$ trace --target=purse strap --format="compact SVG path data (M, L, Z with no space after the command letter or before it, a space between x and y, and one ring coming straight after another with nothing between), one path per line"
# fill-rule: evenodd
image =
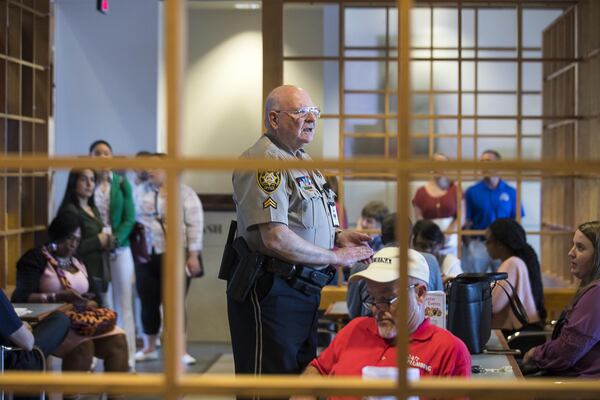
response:
M62 286L67 290L72 288L71 284L67 278L65 272L59 267L56 259L51 255L46 247L42 247L42 252L46 258L48 263L54 270L57 275Z
M504 292L508 297L510 306L513 312L513 313L520 323L524 326L529 324L529 320L527 314L523 305L519 298L513 285L506 278L501 282L506 282L510 287L512 291L513 296L510 295L505 287L497 282L496 285L501 287Z

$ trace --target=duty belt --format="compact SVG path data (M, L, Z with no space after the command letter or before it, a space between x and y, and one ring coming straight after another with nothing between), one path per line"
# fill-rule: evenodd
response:
M329 266L321 270L316 269L308 266L292 264L272 257L266 257L263 266L264 270L284 279L294 288L306 294L319 294L322 287L330 283L333 279L335 275L335 269Z

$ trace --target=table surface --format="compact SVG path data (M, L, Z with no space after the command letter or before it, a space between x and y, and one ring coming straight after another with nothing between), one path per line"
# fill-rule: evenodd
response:
M59 310L63 311L71 307L71 304L65 303L12 303L14 308L25 308L31 311L31 312L21 316L20 315L20 319L27 322L33 322L33 323L41 321L53 312Z
M497 354L482 354L471 355L472 365L477 365L483 369L481 373L472 374L472 378L487 378L510 379L522 379L523 377L513 355ZM339 301L331 303L325 312L324 316L334 320L348 318L348 309L345 301ZM492 330L490 338L486 344L486 348L493 349L509 349L508 345L500 330Z

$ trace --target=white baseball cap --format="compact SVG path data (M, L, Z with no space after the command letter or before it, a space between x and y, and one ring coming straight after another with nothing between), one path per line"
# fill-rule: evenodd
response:
M361 279L365 279L382 283L391 282L399 279L400 268L399 247L386 247L374 254L372 263L364 270L350 276L350 281ZM427 283L429 282L429 267L424 257L417 251L410 249L408 251L408 276L419 279Z

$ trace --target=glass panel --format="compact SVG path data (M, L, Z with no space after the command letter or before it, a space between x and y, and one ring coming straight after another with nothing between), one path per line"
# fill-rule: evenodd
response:
M516 120L500 120L482 119L477 121L478 133L482 135L491 134L499 134L516 135Z
M434 143L433 152L437 152L442 153L449 157L451 159L457 159L457 153L458 139L454 138L435 138Z
M465 115L474 115L475 109L475 95L469 94L465 95L462 95L462 114Z
M478 57L483 58L516 58L517 56L517 52L515 51L498 51L480 50L478 53Z
M516 102L516 95L486 95L482 94L478 96L478 115L498 115L503 116L516 115L517 111Z
M383 8L345 8L345 46L364 46L377 47L385 45L386 23L386 10Z
M462 9L462 22L461 20L462 27L462 36L461 41L462 47L473 47L475 44L475 24L474 26L475 11L471 9Z
M463 138L461 144L462 148L461 149L461 158L459 159L466 160L473 160L478 159L479 154L476 154L475 142L475 138ZM459 160L458 150L457 148L456 157Z
M475 120L473 119L463 119L462 122L462 133L467 134L473 134L475 131Z
M458 115L458 95L452 94L443 94L441 95L434 95L434 113L441 115Z
M522 181L521 186L521 200L525 215L522 219L522 225L527 230L539 230L541 225L541 181Z
M479 46L484 47L516 47L516 11L513 9L480 9L478 12L478 32Z
M330 158L337 159L340 157L339 146L339 119L321 119L317 125L317 137L322 137L321 143L322 149L322 158ZM311 155L313 150L312 149L308 151Z
M410 142L411 148L411 157L420 157L424 158L428 157L429 153L429 138L411 138Z
M530 160L541 160L542 140L541 138L522 138L522 158Z
M436 58L457 59L460 53L456 50L434 50L433 53L433 57Z
M516 90L517 72L517 63L501 62L480 62L478 65L478 89L483 91L486 90L492 91L501 90L509 90L514 91Z
M344 181L344 191L345 203L344 205L348 215L348 220L351 227L356 227L355 223L360 217L362 207L367 203L374 200L381 201L387 205L391 212L395 211L397 202L396 198L397 186L395 181L388 181L369 179L346 179Z
M430 113L429 110L429 95L423 95L417 94L412 96L412 111L414 114L418 114L425 115Z
M362 138L350 137L345 139L345 144L344 155L346 158L365 157L370 157L383 156L385 153L385 138Z
M480 137L477 139L478 149L479 153L480 153L488 149L493 149L499 152L503 159L516 159L516 138L490 138Z
M458 119L438 119L434 121L434 133L439 134L451 134L456 135L458 130Z
M385 110L384 106L385 96L378 94L346 94L344 104L344 112L348 114L384 114Z
M542 63L527 62L522 64L522 90L527 91L542 91Z
M387 55L386 54L385 50L379 50L375 49L369 50L361 50L351 49L349 50L345 50L344 52L344 56L347 57L354 57L373 58L384 57Z
M475 90L475 62L462 62L462 90Z
M435 8L433 10L433 43L434 47L458 47L458 13L457 9Z
M314 103L319 106L324 113L329 114L337 114L339 111L339 73L338 62L334 61L285 61L283 66L284 68L284 82L304 88L308 91Z
M411 85L413 90L430 90L430 76L431 62L425 61L412 61L411 64ZM397 62L394 66L395 71L397 67Z
M397 47L398 45L397 39L398 29L398 15L397 8L388 8L388 20L389 26L388 30L389 46L392 47ZM412 19L411 22L412 24Z
M538 115L542 115L542 95L522 95L522 114L526 116Z
M431 33L430 26L431 10L428 8L413 8L411 11L411 45L417 47L429 47L431 40Z
M284 3L283 24L284 56L337 56L339 53L339 6L328 4L324 5L314 4L288 4ZM307 21L310 21L310 29L307 29Z
M522 57L525 58L530 58L537 59L542 58L542 52L540 51L523 51L522 53Z
M434 61L433 84L433 88L436 90L458 90L458 62L448 61Z
M350 133L355 133L378 132L384 132L384 119L345 119L344 124L345 132Z
M378 90L384 88L385 76L385 66L384 62L370 61L346 61L344 70L345 88L348 89L365 89Z
M543 121L541 120L523 120L522 123L522 133L527 134L535 134L540 135L542 134L543 126Z

